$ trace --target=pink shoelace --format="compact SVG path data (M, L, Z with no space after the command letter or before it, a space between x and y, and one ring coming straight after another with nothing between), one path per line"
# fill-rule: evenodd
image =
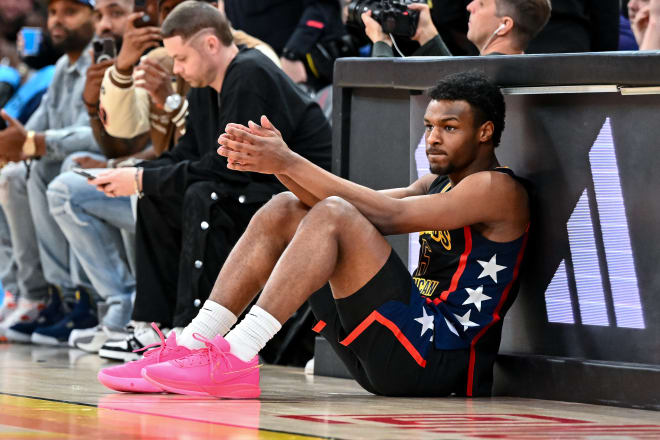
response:
M145 351L144 358L154 355L158 356L157 359L159 364L160 362L161 356L167 348L165 338L163 334L158 327L153 321L151 325L156 332L160 338L160 342L153 343L139 349L133 350L134 353ZM132 362L137 362L143 359L139 359Z

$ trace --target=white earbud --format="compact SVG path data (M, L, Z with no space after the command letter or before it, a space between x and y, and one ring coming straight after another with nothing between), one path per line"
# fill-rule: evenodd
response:
M493 34L495 35L496 34L500 31L506 28L506 24L502 23L494 32Z
M496 36L498 32L506 28L506 24L502 23L501 23L498 28L494 31L483 46L480 51L480 53L483 53L484 51Z

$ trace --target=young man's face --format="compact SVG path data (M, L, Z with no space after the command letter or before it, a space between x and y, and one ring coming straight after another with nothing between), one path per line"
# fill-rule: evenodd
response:
M500 21L496 14L497 7L496 0L473 0L468 4L467 9L470 13L467 37L476 47L481 49L499 25Z
M47 27L53 43L54 47L64 52L71 52L83 50L91 40L94 33L93 10L88 6L69 0L53 0L49 3L48 10L48 14Z
M132 12L133 6L133 0L97 0L94 10L95 32L98 37L105 38L112 38L119 44L125 31L128 21L128 15Z
M468 101L460 101L432 100L429 104L424 115L426 151L431 173L439 175L447 175L457 170L461 170L470 164L476 157L480 143L479 138L480 127L475 127L474 112Z

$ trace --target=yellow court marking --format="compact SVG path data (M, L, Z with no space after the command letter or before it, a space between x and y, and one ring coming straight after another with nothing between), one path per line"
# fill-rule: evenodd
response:
M139 408L140 413L121 410L100 408L77 404L0 394L0 438L63 438L86 439L94 438L103 439L144 438L175 439L184 437L188 439L205 438L279 440L320 439L316 437L257 429L232 426L195 420L144 413L149 408ZM213 407L218 401L208 400L208 406ZM186 405L182 402L182 410ZM17 429L9 431L12 427Z

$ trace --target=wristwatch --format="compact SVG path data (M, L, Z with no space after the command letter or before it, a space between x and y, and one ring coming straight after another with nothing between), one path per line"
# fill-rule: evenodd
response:
M36 154L35 131L31 130L27 132L26 139L23 145L23 151L24 155L28 157L32 157L36 155Z
M183 99L181 95L177 93L175 93L168 96L165 101L164 107L165 111L169 113L172 112L180 107Z

